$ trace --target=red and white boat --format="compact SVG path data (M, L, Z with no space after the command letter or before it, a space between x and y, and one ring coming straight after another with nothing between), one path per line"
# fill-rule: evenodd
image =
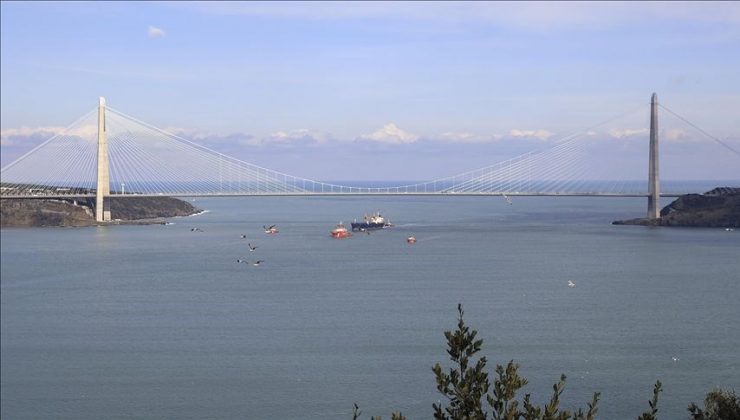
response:
M417 239L413 236L409 236L407 239L407 243L412 244L416 243Z
M340 222L331 232L331 236L334 238L339 239L348 237L352 236L352 233L344 226L342 222Z

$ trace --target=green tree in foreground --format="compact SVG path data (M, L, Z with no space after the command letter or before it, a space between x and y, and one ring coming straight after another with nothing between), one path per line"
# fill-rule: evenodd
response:
M560 397L564 389L566 377L562 374L558 383L553 385L553 393L548 403L541 407L532 404L530 394L526 394L520 402L516 393L527 384L527 380L518 374L519 365L510 360L506 366L496 365L492 384L485 369L487 362L485 357L476 358L482 347L483 339L477 339L477 331L470 328L464 323L462 305L459 304L457 330L444 332L448 347L447 352L454 365L445 372L439 362L432 367L438 391L446 398L447 406L440 402L433 404L433 415L436 420L484 420L490 418L494 420L594 420L598 411L599 393L595 392L585 411L580 408L576 411L560 410ZM740 420L740 401L734 392L716 390L707 394L703 411L693 403L689 406L690 420ZM640 415L636 420L657 420L659 394L662 392L662 384L658 380L654 386L653 397L648 403L650 408ZM353 420L358 420L361 413L356 403L353 412ZM407 420L400 412L392 414L391 420ZM381 420L381 417L371 417L371 420Z
M657 381L654 387L653 395L653 399L649 403L650 410L645 412L636 419L639 420L657 420L657 414L658 410L657 408L658 398L661 391L662 393L662 385L660 381Z
M688 409L690 415L690 419L695 420L736 420L740 419L740 400L734 391L724 391L720 389L715 389L707 394L705 398L705 406L703 410L699 408L696 404L691 403Z
M462 306L458 305L458 322L456 331L445 331L448 348L447 352L454 366L445 373L438 362L432 369L437 383L437 389L448 399L448 404L445 408L442 403L433 404L434 418L438 420L487 420L489 413L494 420L514 420L518 419L531 420L580 420L593 419L598 411L597 405L600 393L595 393L586 413L581 409L574 413L560 409L560 397L564 389L566 376L562 375L559 382L553 386L553 393L548 403L542 408L531 403L530 394L526 394L521 402L517 398L517 393L528 381L518 374L519 365L510 360L506 367L498 364L495 369L496 374L492 387L485 368L487 361L485 356L473 361L474 356L481 350L483 340L476 339L477 331L469 328L464 323ZM492 410L484 408L484 399Z

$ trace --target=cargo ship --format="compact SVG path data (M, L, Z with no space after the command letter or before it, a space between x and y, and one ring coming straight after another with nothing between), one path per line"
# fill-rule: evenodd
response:
M377 212L369 216L365 215L362 222L354 221L351 225L352 231L365 231L370 230L381 229L390 227L394 226L391 222L387 221L380 213L381 212Z

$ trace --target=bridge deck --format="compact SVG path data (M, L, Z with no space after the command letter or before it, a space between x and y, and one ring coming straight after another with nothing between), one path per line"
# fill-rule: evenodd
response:
M613 193L534 193L496 192L488 193L484 192L462 193L451 192L447 193L435 192L336 192L285 192L283 193L234 193L212 194L194 194L190 193L174 194L112 194L108 197L119 198L152 197L284 197L317 196L449 196L453 197L462 196L468 197L495 196L524 197L634 197L641 198L648 197L648 193L635 194ZM95 198L95 194L81 194L79 195L1 195L0 199L59 199L82 198ZM688 193L662 193L660 197L675 198Z

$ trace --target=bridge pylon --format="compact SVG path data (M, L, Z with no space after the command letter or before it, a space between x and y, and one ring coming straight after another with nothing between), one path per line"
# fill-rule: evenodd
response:
M660 200L659 165L658 122L658 105L657 94L653 93L651 99L650 133L649 152L648 196L648 204L647 219L656 219L660 218Z
M106 122L105 120L106 106L104 97L100 97L98 109L98 138L97 171L96 196L95 215L96 221L101 222L111 220L110 204L109 200L110 190L110 179L108 149L106 133Z

